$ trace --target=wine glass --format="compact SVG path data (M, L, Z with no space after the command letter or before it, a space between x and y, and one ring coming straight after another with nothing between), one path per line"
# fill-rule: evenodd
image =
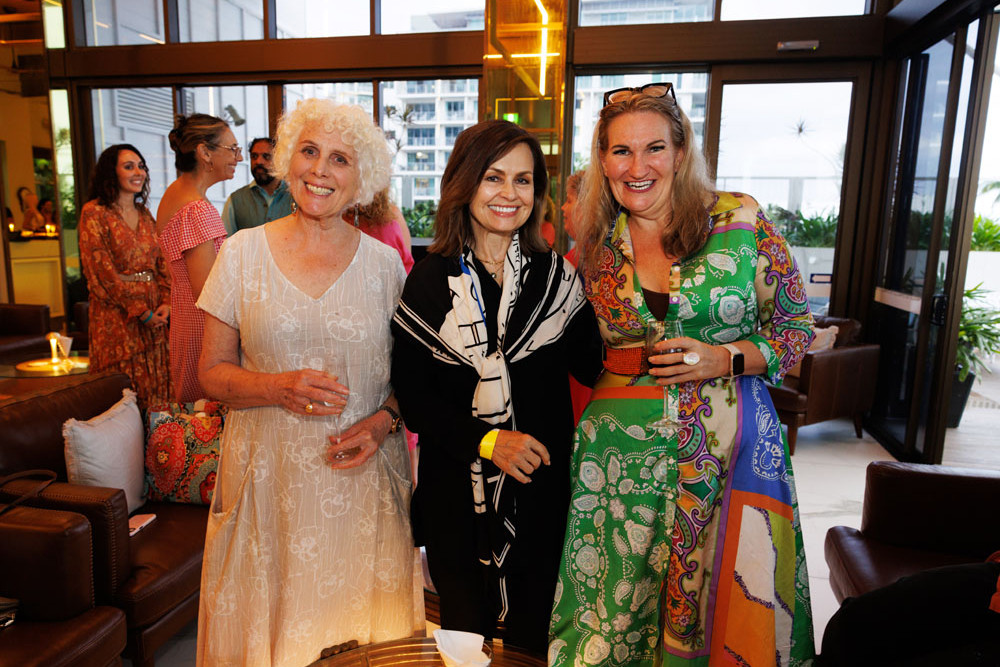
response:
M348 362L344 359L340 357L332 355L326 358L323 369L328 375L336 377L337 382L350 388L351 385L348 372L349 366ZM333 417L335 434L339 443L340 436L344 429L342 420L345 416L350 398L348 394L347 400L340 414ZM360 448L357 447L346 450L340 450L331 457L337 461L349 459L357 455Z
M683 330L680 322L676 320L659 321L655 320L648 323L646 334L646 358L654 354L659 354L680 352L682 348L674 348L659 352L654 350L654 346L661 341L683 336ZM666 385L662 385L663 403L662 417L649 423L647 427L652 428L663 437L670 437L682 426L678 420L678 409L676 403L671 404L669 397L669 390Z

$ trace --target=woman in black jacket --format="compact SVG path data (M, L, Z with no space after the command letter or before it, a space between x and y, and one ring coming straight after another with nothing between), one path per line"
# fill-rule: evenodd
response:
M418 482L411 515L417 545L425 545L431 577L440 595L442 627L494 636L498 622L504 626L504 642L544 653L569 500L569 465L573 425L568 379L570 374L590 386L601 370L601 345L593 313L574 268L549 249L539 233L548 183L542 152L534 136L506 121L485 121L460 133L444 174L434 240L427 257L410 272L393 324L394 344L392 381L406 425L420 435Z

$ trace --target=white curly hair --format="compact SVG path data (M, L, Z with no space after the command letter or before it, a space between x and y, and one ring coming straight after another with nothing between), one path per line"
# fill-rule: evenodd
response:
M339 105L328 99L311 98L299 102L295 109L282 115L277 129L272 172L275 177L283 180L287 179L292 156L304 129L312 125L318 125L326 132L337 131L344 142L355 151L356 157L355 163L358 175L358 190L353 204L366 205L370 204L378 192L389 186L391 172L391 156L385 135L373 122L371 115L358 106L350 105Z

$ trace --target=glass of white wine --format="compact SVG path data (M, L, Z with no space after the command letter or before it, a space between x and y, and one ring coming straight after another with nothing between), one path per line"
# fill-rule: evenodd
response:
M680 348L657 351L653 349L655 345L664 340L682 337L683 331L681 323L677 320L669 320L661 321L655 320L648 323L646 334L646 356L676 352L681 352ZM662 417L647 424L649 428L653 429L663 437L669 437L678 431L681 425L678 419L677 404L670 405L669 396L669 387L661 386L663 397Z

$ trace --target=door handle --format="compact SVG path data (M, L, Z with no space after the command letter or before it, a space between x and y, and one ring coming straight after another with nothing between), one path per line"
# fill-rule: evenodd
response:
M946 313L948 305L948 296L944 294L933 295L931 303L930 323L937 326L944 326L946 318Z

